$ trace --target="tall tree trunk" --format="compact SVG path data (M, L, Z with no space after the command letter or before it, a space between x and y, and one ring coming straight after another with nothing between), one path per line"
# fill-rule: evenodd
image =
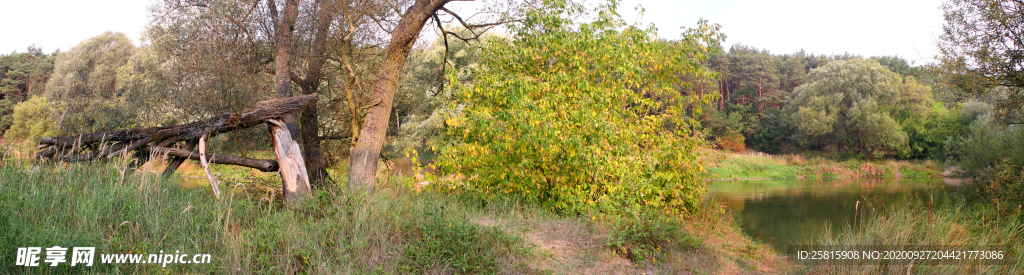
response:
M718 106L717 110L720 111L722 110L724 106L725 96L725 92L724 83L725 85L724 79L720 81L720 87L719 85L720 91L720 96L718 102Z
M275 152L278 156L281 167L280 172L284 185L285 202L289 203L298 197L310 193L310 186L308 172L301 148L305 149L305 143L302 137L303 133L300 129L296 113L290 113L282 116L281 122L290 138L280 137L285 131L271 127L274 136L275 146ZM298 13L298 0L286 0L283 12L280 16L274 0L268 0L269 6L275 29L275 88L278 98L292 97L292 77L289 64L292 57L295 24ZM290 164L293 169L285 169L285 160L280 158L285 155L292 159L299 158L304 163ZM302 113L306 113L308 106L313 105L313 112L310 116L316 126L315 102L304 107ZM294 151L288 144L279 145L283 139L284 143L291 142L297 145ZM315 137L317 133L317 127L311 127ZM319 153L319 143L316 142L317 149ZM296 176L295 173L302 173Z
M274 0L268 0L268 4L274 24L275 32L275 44L276 50L274 58L275 64L275 90L278 98L291 97L293 94L292 89L291 74L289 65L292 55L292 50L294 43L294 33L295 23L298 13L298 0L286 0L283 14L278 14L276 3ZM303 144L296 115L290 114L282 118L292 136L292 139L300 144Z
M728 80L728 77L725 78L726 88L726 93L725 97L726 102L732 101L731 100L730 96L731 96L730 84Z
M384 51L382 62L376 74L376 79L370 95L370 102L371 106L365 116L359 138L351 152L349 179L350 188L372 190L374 186L378 160L385 138L394 97L397 88L399 76L414 43L427 20L450 0L417 0L402 16L398 24L392 33L391 41Z
M321 189L325 187L329 181L329 178L326 169L326 164L321 149L321 144L319 136L319 131L318 108L315 100L301 110L301 121L302 135L305 142L302 144L305 163L308 172L311 186L315 189Z
M300 122L302 130L302 149L311 187L315 189L321 189L325 187L329 179L326 169L326 163L322 155L319 131L318 105L315 99L309 104L305 105L300 114ZM318 25L307 62L309 64L304 78L298 82L303 94L317 94L321 78L323 65L326 59L325 52L333 10L328 8L332 6L329 0L319 0L314 3L319 8L317 16Z

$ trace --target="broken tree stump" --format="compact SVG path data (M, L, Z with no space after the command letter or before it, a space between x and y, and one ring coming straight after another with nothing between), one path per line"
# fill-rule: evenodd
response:
M270 129L275 154L278 160L280 175L281 173L285 201L290 201L294 200L296 195L305 193L309 193L311 189L305 164L300 147L297 142L292 139L289 131L284 122L276 119L268 119L267 123Z
M309 194L310 186L300 149L296 141L292 140L287 129L278 127L282 116L299 111L303 106L316 98L317 94L299 96L262 101L252 105L237 113L225 113L215 117L186 124L172 126L103 131L63 137L40 137L35 158L70 162L96 160L105 160L113 156L132 151L142 152L136 155L154 155L165 154L173 157L164 174L170 174L186 159L201 160L204 156L199 152L193 151L200 138L206 135L212 137L218 134L251 127L266 123L271 130L277 161L272 160L254 159L228 155L217 155L211 159L211 163L235 165L253 168L266 172L276 171L281 172L285 193L285 203L289 203L300 194ZM184 149L169 148L179 142L186 142Z

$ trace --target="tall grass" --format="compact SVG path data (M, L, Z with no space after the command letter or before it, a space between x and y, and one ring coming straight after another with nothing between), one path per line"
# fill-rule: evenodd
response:
M820 245L867 246L898 247L903 245L938 247L976 247L980 249L992 249L1005 250L1008 259L998 264L988 265L953 264L941 265L915 265L911 262L894 262L871 260L863 260L856 264L821 266L805 266L803 272L810 274L1021 274L1024 270L1024 235L1024 224L1015 219L996 221L975 218L981 214L975 211L986 211L975 207L967 207L962 202L956 206L947 207L932 211L924 207L911 207L884 213L864 220L862 225L856 231L852 228L837 234L826 234L816 243Z
M208 189L183 187L177 180L161 180L150 173L130 171L117 163L56 165L7 162L0 167L0 273L113 273L174 274L187 273L276 274L457 273L533 272L521 262L531 254L520 238L466 222L467 210L448 198L426 193L403 191L373 195L317 192L315 198L295 206L281 208L277 202L238 190L216 201ZM32 247L96 247L97 255L93 267L71 266L67 263L52 267L42 262L39 267L15 266L15 248ZM158 253L211 253L213 262L208 264L101 264L98 253Z
M788 269L784 260L743 235L712 200L705 200L707 209L672 222L651 216L596 218L592 215L565 216L513 197L484 202L458 194L414 189L411 177L387 177L374 195L350 194L343 189L315 192L314 199L283 208L278 198L268 196L260 174L250 174L232 167L214 169L221 177L225 197L215 200L207 184L184 183L179 178L160 179L151 167L132 169L126 160L97 163L57 164L27 161L31 147L25 146L0 161L0 274L48 273L52 274L113 273L168 274L479 274L590 273L689 272L732 272L743 270L771 273ZM93 267L73 266L66 262L53 268L42 262L38 267L14 266L17 247L96 247ZM161 253L212 254L211 264L101 264L99 254L156 254Z

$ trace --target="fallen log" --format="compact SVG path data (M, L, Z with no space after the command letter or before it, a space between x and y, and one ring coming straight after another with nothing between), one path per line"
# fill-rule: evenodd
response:
M211 163L233 165L253 168L265 172L274 172L278 171L279 167L278 163L273 160L247 158L233 155L213 155ZM162 155L164 154L184 159L200 160L199 152L172 148L145 145L140 147L140 150L156 155Z
M317 94L299 96L262 101L248 107L239 113L227 113L205 120L176 126L104 131L64 137L46 137L40 138L38 147L41 151L35 155L39 158L47 158L52 156L55 152L68 150L75 151L85 145L102 145L106 142L130 144L134 142L149 141L144 143L139 142L138 147L149 143L170 144L180 141L196 140L204 134L208 133L212 136L225 132L252 127L263 123L268 119L278 118L285 114L298 111L309 101L316 98ZM92 159L107 155L98 153Z
M266 123L270 129L278 161L246 158L228 155L213 155L209 163L236 165L253 168L266 172L277 171L281 173L286 203L290 203L297 195L310 193L310 186L302 155L297 142L292 140L287 128L281 128L280 118L287 114L297 112L306 104L316 98L317 94L299 96L262 101L248 107L238 113L225 113L215 117L186 124L173 126L104 131L64 137L45 137L39 139L38 151L35 156L40 159L54 159L68 162L108 159L134 151L136 157L158 154L165 154L173 157L163 174L171 174L185 158L205 162L204 153L192 151L203 136L212 137L221 133L255 126ZM185 141L187 150L168 148L176 143ZM215 192L218 193L215 181L211 179Z
M165 178L170 177L183 162L189 158L186 157L176 156L171 158L167 166L160 176ZM185 143L184 148L185 151L189 151L194 150L198 143L198 140L192 140Z

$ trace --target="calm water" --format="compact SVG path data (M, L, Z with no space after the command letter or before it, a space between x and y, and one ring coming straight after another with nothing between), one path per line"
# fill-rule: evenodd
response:
M746 234L772 245L778 252L792 254L790 244L809 244L828 229L834 233L840 230L849 230L849 225L855 225L867 215L901 207L908 207L915 200L926 208L930 199L936 208L953 199L954 194L965 189L960 183L938 180L853 179L847 180L771 180L749 181L717 181L709 183L710 193L720 199L737 220Z

